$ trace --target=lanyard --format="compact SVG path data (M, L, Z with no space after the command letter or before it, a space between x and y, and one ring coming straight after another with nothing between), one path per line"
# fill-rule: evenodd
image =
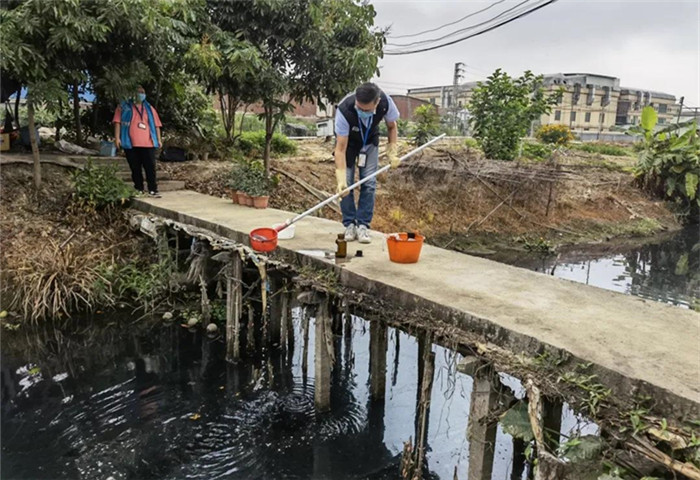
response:
M143 121L143 114L145 110L145 107L142 103L140 111L138 107L135 103L134 106L135 109L139 115L140 120Z
M361 137L363 141L363 147L362 145L363 150L366 145L367 145L367 141L369 136L369 132L370 132L373 119L373 113L369 118L369 128L368 126L366 130L363 135L363 123L362 119L361 119L358 114L358 121L360 133Z

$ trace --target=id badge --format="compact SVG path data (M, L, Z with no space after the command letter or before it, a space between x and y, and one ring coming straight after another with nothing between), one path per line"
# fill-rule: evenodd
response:
M361 167L365 167L366 163L367 155L366 153L359 153L358 158L358 166Z
M140 122L138 122L137 126L140 130L141 129L145 130L147 128L145 124L146 123Z

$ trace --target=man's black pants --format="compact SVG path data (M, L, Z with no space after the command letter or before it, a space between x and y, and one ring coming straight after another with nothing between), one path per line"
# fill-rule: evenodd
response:
M134 147L125 151L126 157L131 170L132 180L137 191L144 191L143 178L142 170L145 171L148 187L148 191L153 192L158 192L157 186L155 168L155 148L149 147Z

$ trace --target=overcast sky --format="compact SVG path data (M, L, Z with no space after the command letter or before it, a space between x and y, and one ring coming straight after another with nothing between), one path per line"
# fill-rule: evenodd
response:
M499 66L513 76L529 69L535 73L586 72L615 76L621 79L621 86L655 90L686 97L686 104L700 108L700 0L673 1L591 0L560 0L529 15L485 34L451 46L428 52L402 56L386 56L380 60L381 76L375 79L388 93L405 93L407 88L451 84L455 61L467 64L466 81L481 80ZM375 22L378 27L390 27L389 43L408 42L438 37L453 31L488 19L522 1L506 0L484 12L452 26L414 38L392 39L391 35L405 35L440 26L493 4L498 0L474 1L415 0L411 1L370 0L378 13ZM385 50L397 47L386 46Z

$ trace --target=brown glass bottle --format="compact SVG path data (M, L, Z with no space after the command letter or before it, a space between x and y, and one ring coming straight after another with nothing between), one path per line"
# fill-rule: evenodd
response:
M346 258L347 256L347 243L344 238L344 234L338 234L336 241L335 241L337 245L336 258Z

